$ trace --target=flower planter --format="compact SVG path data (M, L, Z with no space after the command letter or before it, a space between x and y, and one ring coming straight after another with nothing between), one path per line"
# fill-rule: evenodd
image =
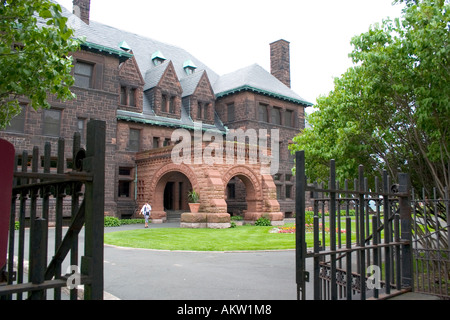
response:
M198 213L200 205L200 203L189 203L189 205L191 213Z

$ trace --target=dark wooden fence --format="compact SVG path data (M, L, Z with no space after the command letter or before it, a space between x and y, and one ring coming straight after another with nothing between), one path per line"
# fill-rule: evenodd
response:
M0 299L43 299L50 298L58 300L62 297L61 288L70 287L70 299L77 299L77 284L84 285L84 299L103 299L103 245L105 166L105 121L90 121L87 126L86 150L80 148L80 134L75 134L73 141L73 159L72 168L65 173L64 139L58 141L56 172L51 172L51 144L46 142L42 164L39 149L35 146L31 159L31 171L28 170L29 156L26 151L16 157L9 232L8 259L5 285L0 285ZM68 229L63 228L63 202L69 198L71 203L71 214L70 225ZM54 220L54 244L49 242L49 211L55 212ZM79 273L65 273L63 262L70 260L70 266L81 266ZM84 254L79 262L79 235L84 226ZM54 246L54 255L49 260L48 255L50 245ZM49 289L53 290L53 297L49 297ZM28 262L25 254L28 250ZM18 159L22 160L19 168ZM54 210L49 209L53 203ZM14 229L18 222L18 230ZM27 293L27 297L22 296Z

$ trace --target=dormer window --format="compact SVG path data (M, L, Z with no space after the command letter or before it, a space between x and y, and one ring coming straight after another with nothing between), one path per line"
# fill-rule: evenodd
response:
M166 59L162 53L158 50L152 54L151 58L155 66L157 66L163 63Z
M184 62L183 67L187 75L190 75L194 73L197 68L197 67L193 62L192 60L188 60Z

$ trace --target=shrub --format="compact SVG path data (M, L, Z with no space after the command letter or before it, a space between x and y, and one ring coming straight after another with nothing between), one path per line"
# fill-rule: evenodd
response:
M238 215L234 216L231 216L230 219L232 221L242 221L243 219L243 217Z
M106 216L105 218L104 216L104 226L107 227L117 227L121 225L121 223L119 219L115 217Z
M121 219L123 220L119 220L120 224L122 225L137 224L141 224L145 223L145 219Z
M257 220L256 219L255 226L271 226L271 221L269 219L262 217Z

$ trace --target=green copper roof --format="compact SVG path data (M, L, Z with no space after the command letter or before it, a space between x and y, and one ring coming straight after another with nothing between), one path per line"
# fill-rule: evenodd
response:
M197 67L192 60L186 60L183 64L183 68L188 68L186 67L193 68L197 68Z
M112 48L97 44L86 41L85 41L83 42L82 42L81 46L85 48L85 49L92 50L99 52L104 52L120 57L118 58L123 58L128 59L133 57L133 54L126 52L125 51Z
M159 51L155 51L152 55L151 58L152 60L157 58L159 59L166 60L166 59L162 53L162 52L158 50Z
M283 100L303 105L308 106L313 106L313 104L309 102L302 100L286 96L280 94L265 90L253 87L248 85L245 85L240 87L231 89L227 91L216 94L217 99L218 98L243 91L249 91L277 98Z
M119 43L118 46L120 48L126 51L132 50L131 49L127 43L126 41L123 41Z

